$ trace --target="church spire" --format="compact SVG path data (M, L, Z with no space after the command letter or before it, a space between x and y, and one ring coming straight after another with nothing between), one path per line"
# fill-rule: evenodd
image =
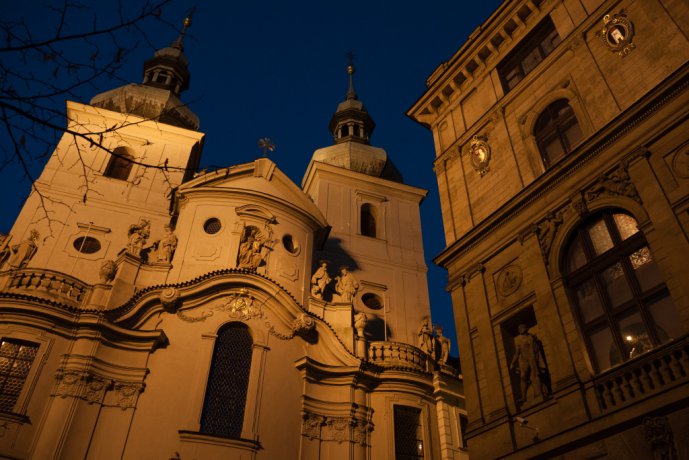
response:
M178 97L189 86L190 74L188 70L188 61L186 57L183 53L184 47L183 43L186 32L191 23L192 10L184 20L182 29L179 36L172 42L170 46L156 51L153 58L148 60L144 64L144 76L143 85L169 90Z
M349 63L346 69L349 81L349 85L345 100L338 105L337 109L330 122L329 129L333 135L336 144L347 142L357 142L365 144L369 144L369 140L375 126L376 125L363 104L358 98L357 94L354 88L353 77L355 70L353 59L353 55L350 51L347 55Z

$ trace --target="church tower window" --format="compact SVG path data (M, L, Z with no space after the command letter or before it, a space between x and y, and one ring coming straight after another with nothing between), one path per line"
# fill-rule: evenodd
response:
M361 207L360 223L361 225L361 234L365 236L373 237L377 237L376 218L376 208L372 205L368 203L364 203Z
M659 268L656 263L643 233L632 216L619 210L609 210L593 216L576 229L566 250L563 262L566 284L571 298L594 365L601 371L643 354L655 347L681 334L680 321Z
M560 99L549 105L541 114L536 121L534 129L534 135L545 166L547 169L557 161L573 150L583 137L582 132L573 110L566 99Z
M252 353L253 340L246 325L242 323L232 322L222 327L218 332L213 354L201 421L200 432L208 434L235 438L241 437L247 393Z
M133 155L124 147L116 147L114 150L104 174L104 176L120 180L127 180L133 166L132 159L133 161Z

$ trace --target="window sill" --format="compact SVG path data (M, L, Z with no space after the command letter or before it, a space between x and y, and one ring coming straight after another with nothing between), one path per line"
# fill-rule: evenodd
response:
M20 424L32 424L28 416L21 414L10 412L0 411L0 421L2 421Z
M236 437L227 437L185 430L179 430L180 440L184 443L204 444L217 446L234 448L256 452L262 448L260 443L258 440L254 440Z

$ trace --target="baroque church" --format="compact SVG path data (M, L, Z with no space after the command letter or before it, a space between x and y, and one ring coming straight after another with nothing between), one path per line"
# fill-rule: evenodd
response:
M353 88L353 66L348 67L349 89L329 123L335 143L314 152L300 187L267 158L210 171L197 172L204 143L197 116L179 99L189 82L188 62L183 52L183 35L144 63L144 81L97 94L88 104L67 101L68 126L77 135L63 135L0 249L0 457L16 459L460 459L467 458L462 436L465 417L462 381L457 369L448 364L449 340L432 326L421 235L419 206L427 191L405 184L385 151L369 143L375 124ZM92 192L83 200L85 180Z
M408 111L408 115L431 131L447 247L434 260L448 270L462 363L468 418L466 437L472 459L689 459L689 121L689 3L685 0L505 0L453 55L428 76L426 91Z

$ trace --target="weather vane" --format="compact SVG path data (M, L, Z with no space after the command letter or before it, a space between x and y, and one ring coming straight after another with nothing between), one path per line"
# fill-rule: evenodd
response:
M268 151L273 152L275 149L275 145L271 140L271 139L266 137L258 140L258 145L263 151L263 157L266 157Z

